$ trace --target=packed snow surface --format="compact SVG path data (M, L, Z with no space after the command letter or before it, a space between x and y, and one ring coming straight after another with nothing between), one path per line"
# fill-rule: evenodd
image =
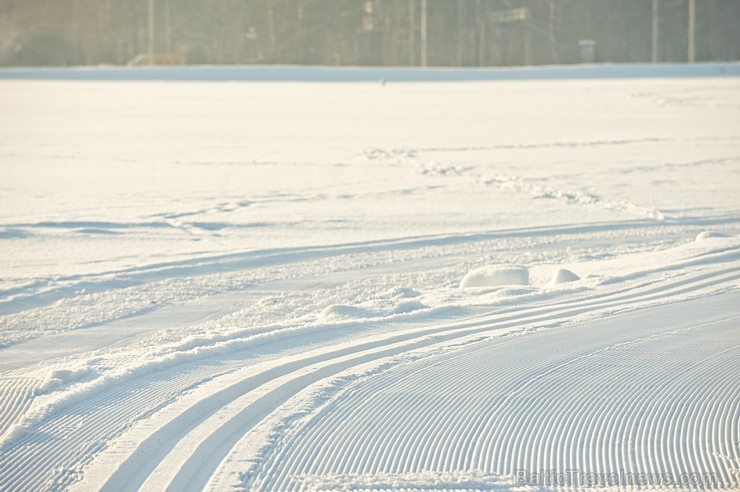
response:
M228 81L217 68L194 71L189 81L115 80L115 72L55 72L47 77L86 80L0 80L0 490L487 490L609 487L734 489L740 481L740 77L706 67L624 78L625 67L599 68L599 78L564 68L486 78L480 74L446 73L450 80L428 81L429 73L383 84L349 71L342 83L318 80L311 71L292 81Z

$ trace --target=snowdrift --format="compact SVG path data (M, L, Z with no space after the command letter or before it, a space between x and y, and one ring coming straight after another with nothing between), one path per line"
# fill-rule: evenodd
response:
M483 287L491 287L513 285L528 285L529 281L529 272L527 268L516 266L509 266L504 265L500 266L487 266L476 269L469 272L464 276L460 283L460 288Z

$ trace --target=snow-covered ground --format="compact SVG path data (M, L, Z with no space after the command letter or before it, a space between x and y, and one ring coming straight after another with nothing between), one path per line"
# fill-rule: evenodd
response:
M0 490L431 490L474 490L614 486L740 487L740 79L733 64L713 78L706 68L625 79L622 67L593 79L574 68L525 80L458 80L414 82L249 81L0 80Z

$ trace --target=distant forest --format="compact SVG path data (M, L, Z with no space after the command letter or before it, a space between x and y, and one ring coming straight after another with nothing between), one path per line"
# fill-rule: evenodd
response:
M689 59L690 18L694 19L694 58L697 62L740 60L740 0L695 0L693 16L687 0L0 0L0 64L9 66L117 64L139 63L236 64L295 64L409 66L492 66L575 63L586 60L602 63L685 62ZM596 43L590 54L588 40Z

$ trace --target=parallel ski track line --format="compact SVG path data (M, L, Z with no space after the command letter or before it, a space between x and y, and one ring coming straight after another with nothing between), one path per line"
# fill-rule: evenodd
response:
M0 378L0 411L0 435L7 431L16 420L26 412L31 405L32 399L37 389L40 385L39 381L32 378Z
M206 486L208 480L239 438L263 418L305 387L356 365L468 335L539 322L548 322L606 308L621 306L628 300L634 303L662 299L668 294L676 295L715 285L740 279L737 268L731 268L648 289L640 293L624 294L596 301L585 301L521 311L525 314L500 317L494 315L468 323L461 323L413 331L372 342L354 343L345 348L310 356L272 368L237 382L239 389L226 388L233 395L227 404L217 404L194 421L191 414L169 420L167 424L142 440L126 461L105 482L108 487L120 488L128 479L128 489L135 489L142 485L151 477L149 484L159 489L169 486L172 491L184 487L196 489ZM157 456L173 455L158 462L152 459L151 447L158 447ZM225 390L220 390L217 398L222 402ZM146 472L137 471L143 463Z
M199 449L209 450L208 474L198 474L199 479L208 478L238 439L261 419L308 385L359 364L467 335L533 323L548 322L602 309L624 305L625 301L644 302L714 286L739 279L738 268L728 268L654 286L650 284L609 294L601 294L595 299L577 300L544 307L513 309L501 317L500 312L430 328L411 330L375 341L357 341L341 349L303 357L288 363L248 368L245 375L237 371L231 376L236 380L231 385L208 394L191 406L181 410L138 442L123 462L101 485L117 489L125 485L130 489L140 488L172 452L178 465L166 470L164 483L185 484L191 489L206 483L188 481L190 473L202 457L197 453L181 453L177 445L192 432L201 433ZM70 485L77 479L73 476L60 476L55 467L87 465L106 445L107 441L121 434L121 422L139 420L148 425L152 413L174 397L155 391L141 396L132 406L132 388L148 378L154 384L163 377L174 379L167 384L166 393L173 395L183 388L196 384L198 378L172 375L165 371L115 388L112 394L86 400L43 422L4 451L0 459L0 487L15 490L35 490L46 485ZM66 428L77 430L65 433L63 443L56 439L44 439L45 435L54 436ZM224 418L220 427L212 429L211 418ZM235 415L232 403L238 399L243 406ZM260 388L279 379L284 386ZM82 423L74 419L82 413L87 416ZM200 380L213 375L204 370ZM228 432L218 430L228 428Z
M723 333L728 336L740 317L736 315L714 321L656 333L624 342L610 343L619 337L608 334L591 349L559 363L557 355L541 364L545 371L506 392L507 381L518 371L509 360L496 365L494 380L463 376L474 373L486 349L468 354L457 374L442 370L423 373L426 387L413 377L420 371L411 369L392 378L379 378L359 392L348 393L346 404L332 407L305 432L296 435L273 456L262 472L250 486L258 490L301 490L301 482L292 477L310 475L355 475L385 473L446 472L474 469L501 474L513 474L516 469L580 470L595 473L608 473L621 470L650 473L671 473L675 478L688 471L714 474L718 486L730 487L739 485L728 467L709 452L719 446L723 454L737 457L738 451L732 449L737 434L740 394L737 369L728 371L738 359L740 343L725 348L726 339L711 332L720 324L725 324ZM703 343L674 344L676 338L700 338ZM436 397L431 399L422 396L427 386L434 389ZM498 342L498 349L521 340L509 339ZM644 357L661 341L655 358ZM645 374L644 389L633 376ZM631 389L630 393L615 391L614 387ZM375 400L370 395L383 393L383 397ZM358 416L373 416L362 421ZM635 456L623 454L630 449ZM621 457L613 454L621 448Z
M17 444L9 446L0 453L0 490L39 490L68 485L75 479L55 476L52 468L65 465L73 466L79 459L99 452L105 445L105 437L121 433L121 425L130 419L132 404L137 410L147 409L142 418L152 411L174 400L181 391L211 375L212 371L205 372L196 370L182 373L167 373L164 379L162 374L148 374L136 381L145 387L145 391L138 390L130 385L117 386L86 399L47 422L41 422L39 426L20 438Z

